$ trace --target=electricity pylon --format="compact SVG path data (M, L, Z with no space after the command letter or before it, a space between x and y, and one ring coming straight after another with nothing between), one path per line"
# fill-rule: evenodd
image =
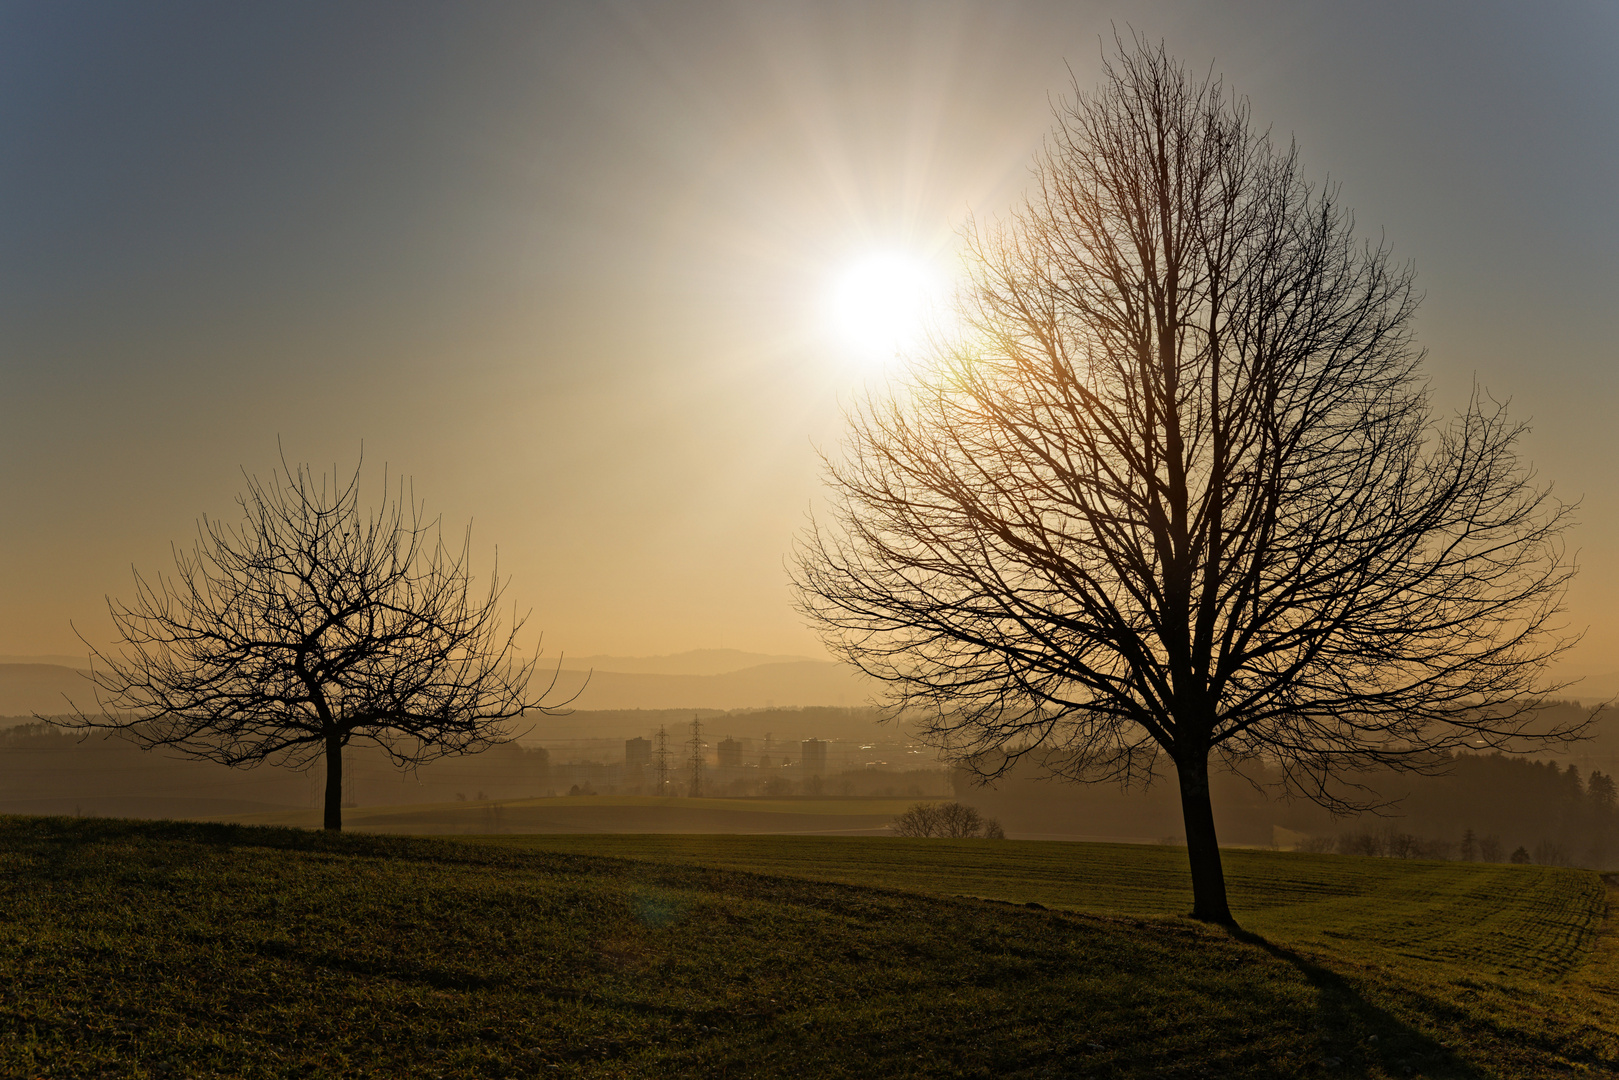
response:
M667 741L667 733L661 725L656 737L656 748L654 756L658 786L657 793L660 797L668 795L669 774L669 757Z
M700 719L695 716L692 722L691 753L691 781L689 796L694 798L701 797L702 793L703 767L703 748Z

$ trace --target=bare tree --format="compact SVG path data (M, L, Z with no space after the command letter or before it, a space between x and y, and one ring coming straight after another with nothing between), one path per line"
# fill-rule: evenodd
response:
M996 819L985 819L976 808L958 802L936 803L915 803L895 819L891 825L896 835L904 837L924 837L1005 839L1004 831Z
M957 802L949 802L938 807L939 835L950 838L963 838L979 836L983 828L984 820L976 808Z
M1412 338L1413 270L1392 264L1388 247L1360 242L1334 188L1307 184L1294 151L1253 128L1248 105L1140 39L1117 47L1099 91L1066 101L1034 169L1032 192L1008 223L967 229L969 279L957 304L961 322L893 383L851 408L845 454L827 464L833 511L802 538L794 573L802 607L841 657L888 684L888 706L922 720L934 741L989 779L1029 754L1070 779L1150 780L1166 757L1179 778L1197 919L1231 921L1209 795L1209 758L1273 760L1291 788L1340 810L1354 802L1336 779L1372 765L1439 768L1437 751L1574 735L1537 717L1546 661L1567 645L1554 625L1571 567L1559 540L1570 511L1537 486L1514 454L1521 430L1481 391L1451 422L1435 422Z
M175 573L149 580L137 571L134 603L108 602L123 648L108 654L92 647L92 675L100 715L76 714L81 726L112 728L150 747L167 747L235 767L269 763L304 768L323 755L326 766L324 826L341 829L343 750L354 738L371 739L402 766L481 750L512 737L510 724L528 710L552 710L528 691L535 662L514 652L522 618L503 628L498 609L504 586L495 572L486 593L475 595L468 562L470 529L458 553L445 548L438 519L429 519L404 483L378 510L361 510L359 466L346 482L335 471L329 479L284 464L268 483L247 476L247 493L238 499L245 518L234 526L203 518L192 550L175 549Z
M892 826L897 836L919 838L939 835L940 817L938 804L930 803L915 803L895 819Z

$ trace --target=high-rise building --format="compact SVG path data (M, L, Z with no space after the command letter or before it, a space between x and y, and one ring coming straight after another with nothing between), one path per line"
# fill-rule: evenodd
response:
M800 769L803 776L822 776L826 775L827 750L828 742L814 738L801 742Z
M652 744L649 739L639 737L625 740L626 767L632 769L636 767L650 765L652 758Z
M733 768L740 767L742 762L742 743L732 738L727 738L720 741L717 748L719 768Z

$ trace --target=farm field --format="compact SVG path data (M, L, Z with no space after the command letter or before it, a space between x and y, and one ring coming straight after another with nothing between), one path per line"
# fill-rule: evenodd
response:
M1372 958L1382 956L1506 972L1559 975L1594 947L1604 906L1604 883L1586 871L1487 864L1411 861L1228 848L1223 854L1231 907L1243 927L1280 943ZM1184 847L1035 841L915 840L892 838L607 835L486 837L483 842L559 852L657 860L947 896L967 896L1105 916L1176 917L1191 909L1191 894Z
M668 798L625 796L562 796L531 799L345 808L345 830L418 835L506 833L805 833L874 834L883 832L894 817L918 800L914 798ZM317 828L322 824L321 809L309 809L210 818L240 824Z
M1619 1067L1619 958L1600 880L1587 872L1231 852L1234 900L1247 930L1235 935L1176 917L1175 848L795 837L643 838L548 838L434 839L167 822L0 817L0 1075L38 1077L654 1077L1471 1077L1611 1076ZM1028 875L1060 911L953 895ZM853 878L861 864L886 880L860 884L811 879L810 873ZM766 863L769 874L719 866L720 861Z

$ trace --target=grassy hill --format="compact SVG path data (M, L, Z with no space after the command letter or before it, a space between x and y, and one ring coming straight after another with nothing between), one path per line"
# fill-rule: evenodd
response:
M1605 886L1596 875L1581 871L1304 854L1230 848L1223 852L1231 907L1244 928L1277 942L1359 959L1453 965L1468 970L1560 977L1589 954L1597 939L1605 904ZM873 840L841 837L665 836L597 836L484 837L485 842L561 853L607 855L952 896L973 897L1116 917L1174 917L1191 909L1192 900L1185 851L1182 847L1092 843Z
M1469 1077L1610 1076L1619 1068L1619 944L1602 922L1607 900L1600 878L1583 872L1232 851L1233 902L1248 931L1237 936L1182 920L1184 853L1172 848L807 837L503 837L477 842L216 825L5 818L0 832L0 1076L827 1077Z

